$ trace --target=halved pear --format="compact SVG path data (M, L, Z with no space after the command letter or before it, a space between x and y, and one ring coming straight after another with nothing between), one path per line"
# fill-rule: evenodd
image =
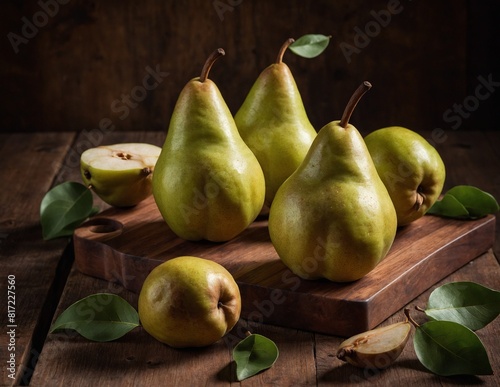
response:
M341 343L337 353L338 358L360 368L384 369L393 363L399 356L403 350L409 338L411 329L411 324L407 321L393 324L355 335Z
M152 194L152 174L156 163L161 151L160 147L151 144L141 143L122 143L118 144L101 146L89 149L82 153L80 161L82 178L85 184L91 188L103 201L113 206L120 207L134 206Z

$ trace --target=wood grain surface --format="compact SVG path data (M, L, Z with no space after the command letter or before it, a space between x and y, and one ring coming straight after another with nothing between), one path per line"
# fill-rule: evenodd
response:
M48 320L53 314L64 283L58 282L59 276L66 277L70 267L61 263L61 255L68 244L68 238L43 242L39 220L39 208L41 200L50 187L62 165L71 143L76 136L74 133L40 133L36 134L0 134L1 172L3 189L0 190L0 248L1 276L0 291L2 295L0 302L0 324L7 333L7 276L15 276L15 315L16 335L15 350L17 371L15 380L7 378L7 371L3 356L0 371L0 384L10 381L16 384L23 382L23 368L28 373L32 372L43 343L41 339L48 328ZM8 335L1 333L0 338L0 346L2 354L7 352Z

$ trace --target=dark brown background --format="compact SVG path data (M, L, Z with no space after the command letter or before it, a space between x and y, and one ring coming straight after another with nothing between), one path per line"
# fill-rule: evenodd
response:
M500 82L499 59L500 1L463 1L400 0L399 14L393 14L387 26L372 30L369 43L347 61L341 44L354 44L358 29L376 28L373 13L387 12L389 1L340 0L336 1L193 0L180 2L159 0L131 1L65 0L52 15L44 19L40 1L2 1L0 20L0 58L0 130L5 131L77 131L97 129L101 123L115 130L165 130L178 94L188 80L198 75L208 54L219 46L226 50L226 56L213 67L211 77L218 85L231 110L235 113L258 74L275 59L279 47L289 37L297 38L306 33L319 33L333 36L327 51L315 59L302 59L287 51L285 58L295 77L312 123L318 129L331 120L339 118L350 95L362 80L370 80L374 86L360 104L351 121L364 133L386 125L403 125L416 130L490 130L498 128L500 91L495 88L481 101L475 95L480 76ZM148 66L169 73L160 84L145 94L138 93ZM19 45L17 55L9 39L9 32L22 36L23 25L35 17L40 27L34 36ZM468 116L445 115L453 105L468 103ZM123 98L135 89L140 100L126 111ZM56 0L40 0L53 6Z

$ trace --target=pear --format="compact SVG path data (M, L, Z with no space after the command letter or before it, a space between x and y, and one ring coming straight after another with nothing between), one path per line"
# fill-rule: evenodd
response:
M358 367L363 368L381 369L386 368L392 364L399 357L407 343L410 336L411 328L410 322L405 321L374 329L351 337L340 344L337 353L337 358Z
M80 165L82 180L105 202L113 206L120 207L134 206L152 194L152 176L161 148L152 144L140 143L123 143L90 148L83 152L80 159Z
M153 194L158 207L167 224L178 236L187 240L207 240L217 242L230 240L247 228L256 218L263 205L265 193L265 182L263 172L255 156L242 139L238 131L231 113L215 83L208 78L209 71L215 61L225 53L223 49L218 49L209 56L203 68L200 76L189 81L180 93L172 114L166 138L153 176Z
M436 201L441 193L445 182L445 165L437 150L421 135L407 128L398 126L393 126L376 130L365 137L365 142L373 160L376 168L390 195L397 212L399 226L404 226L422 217L432 206Z
M347 282L359 279L371 271L387 254L395 238L397 226L396 213L388 192L377 173L362 137L356 128L348 122L354 108L361 97L372 85L365 81L355 92L347 105L341 120L332 122L321 128L302 164L280 187L270 208L269 221L269 231L272 242L281 260L294 273L303 279L315 279L324 278L336 282Z
M145 279L140 292L138 302L138 312L142 326L151 336L164 343L177 348L208 346L216 342L232 329L239 320L241 309L241 297L239 288L231 273L218 263L211 260L192 256L179 256L164 262L153 269Z
M263 70L253 85L249 93L235 116L235 121L242 138L256 156L264 172L266 187L265 205L270 206L278 189L281 185L301 163L317 133L308 118L297 86L289 67L282 61L285 51L294 40L290 38L281 47L276 62Z

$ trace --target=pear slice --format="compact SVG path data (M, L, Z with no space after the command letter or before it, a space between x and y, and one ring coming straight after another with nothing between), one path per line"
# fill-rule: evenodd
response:
M101 146L89 149L82 153L80 161L82 179L104 202L117 207L129 207L137 204L152 194L152 174L156 163L161 151L160 147L151 144L141 143L122 143L118 144Z
M337 353L338 358L360 368L382 369L388 367L396 360L403 350L409 338L411 329L411 324L407 321L393 324L355 335L341 343Z

